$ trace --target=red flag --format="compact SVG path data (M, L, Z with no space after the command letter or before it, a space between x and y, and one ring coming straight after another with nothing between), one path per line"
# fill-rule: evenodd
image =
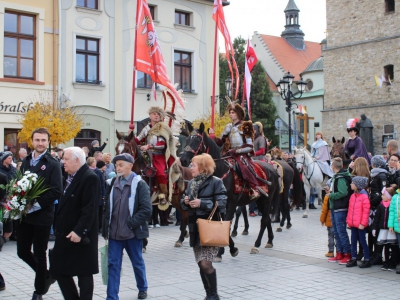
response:
M253 68L256 64L258 61L256 54L252 45L249 39L248 38L248 42L246 56L245 67L244 88L244 92L246 95L248 110L249 117L251 120L251 104L250 100L251 82L252 79L251 72ZM243 98L243 102L244 102L244 97ZM242 107L244 104L244 103L243 104L242 102Z
M236 90L234 99L236 99L239 91L239 73L236 62L234 56L234 50L228 29L225 20L223 8L221 0L214 0L213 18L217 24L219 30L222 34L224 36L226 53L226 58L231 75L232 82L236 82ZM235 73L236 74L232 73L234 68ZM237 77L234 80L234 74Z
M136 69L150 75L151 79L155 82L167 87L172 91L182 107L185 108L183 101L176 90L168 76L161 49L158 40L153 22L147 2L147 0L138 0L137 5L138 15L136 33L136 61L134 62Z

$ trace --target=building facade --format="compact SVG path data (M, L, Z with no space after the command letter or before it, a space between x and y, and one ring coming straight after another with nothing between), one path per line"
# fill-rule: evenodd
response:
M17 121L23 111L27 110L30 102L34 100L50 101L57 102L57 80L58 8L57 1L38 0L34 1L24 0L0 1L0 133L0 140L2 144L0 150L11 150L17 157L20 147L27 147L26 143L19 143L17 138L18 130L22 127Z
M346 119L359 117L364 113L372 122L373 128L374 153L379 154L385 151L385 143L388 139L396 138L399 124L396 111L400 108L400 89L397 83L400 60L400 2L395 0L363 1L362 5L354 1L336 0L327 0L327 48L324 52L325 78L325 104L323 114L323 122L327 138L347 136L346 127ZM380 87L376 85L375 76L382 77L387 81Z

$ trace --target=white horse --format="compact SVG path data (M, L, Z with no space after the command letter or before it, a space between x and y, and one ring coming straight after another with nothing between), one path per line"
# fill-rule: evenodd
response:
M318 195L318 199L322 199L322 186L324 182L324 175L316 160L312 157L310 152L306 148L298 149L296 148L295 156L296 162L296 166L299 172L303 172L303 177L304 187L306 194L306 209L303 215L303 219L308 217L310 191L311 187L317 189Z

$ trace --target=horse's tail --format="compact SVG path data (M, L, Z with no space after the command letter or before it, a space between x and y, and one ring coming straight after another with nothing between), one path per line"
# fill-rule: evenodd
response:
M302 182L299 171L298 170L293 164L289 164L292 168L294 172L293 182L293 191L292 195L293 199L293 203L292 206L299 206L303 199L303 191Z

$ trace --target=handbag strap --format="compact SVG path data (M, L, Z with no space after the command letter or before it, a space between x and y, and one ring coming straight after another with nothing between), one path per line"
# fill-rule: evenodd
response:
M211 220L218 206L218 201L216 201L213 209L210 215L209 216L208 220Z

